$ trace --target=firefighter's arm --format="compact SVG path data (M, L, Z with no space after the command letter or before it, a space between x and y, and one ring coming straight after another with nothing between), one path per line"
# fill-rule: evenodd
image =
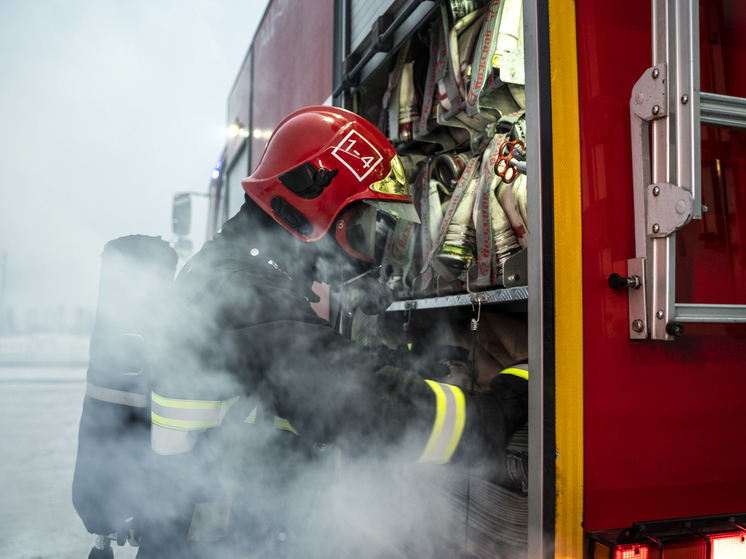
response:
M330 328L294 322L277 322L244 331L242 335L251 339L253 345L267 348L267 352L251 352L250 367L255 371L260 368L269 393L279 396L274 403L280 416L288 418L300 435L325 443L344 437L353 453L370 453L398 460L444 463L475 463L504 448L512 434L527 421L527 380L513 375L500 375L495 379L492 390L480 393L463 390L456 386L423 379L420 374L391 365L368 350L338 335Z

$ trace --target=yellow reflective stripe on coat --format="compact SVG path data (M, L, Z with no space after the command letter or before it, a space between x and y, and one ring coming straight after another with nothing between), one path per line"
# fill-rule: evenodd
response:
M299 436L299 433L295 430L287 419L282 418L278 416L274 416L273 426L274 428L288 431L295 434ZM255 407L249 415L244 421L245 423L254 424L256 423L256 419L258 408L259 407Z
M436 395L436 415L433 429L427 444L418 462L438 463L442 464L449 461L457 447L463 432L465 421L465 399L462 391L456 386L425 380Z
M289 421L285 419L275 415L274 422L274 427L278 429L285 430L293 433L299 436L299 434L292 426Z
M252 411L247 417L244 421L245 422L251 424L255 424L258 407L255 407Z
M505 369L501 371L501 374L508 374L512 375L517 376L526 380L530 379L529 378L529 374L528 365L523 364L519 365L515 365L511 367Z
M151 415L152 423L164 427L180 430L197 430L215 427L221 424L224 417L230 407L237 401L238 397L227 400L219 401L189 400L165 398L153 392L151 396L152 402L152 410Z

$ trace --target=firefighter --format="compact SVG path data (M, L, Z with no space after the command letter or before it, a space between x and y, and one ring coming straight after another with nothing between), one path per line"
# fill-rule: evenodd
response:
M254 173L241 182L246 194L243 208L182 268L173 288L172 307L165 317L154 371L151 440L162 477L154 490L139 557L224 557L313 555L307 546L297 547L302 536L290 520L311 472L330 443L341 444L350 455L429 463L471 464L503 449L511 435L527 421L527 382L519 375L499 375L488 392L476 393L428 380L418 374L393 366L388 360L343 337L313 311L310 303L318 299L311 288L313 281L329 283L333 289L372 268L377 212L394 218L418 221L407 181L394 148L376 128L357 115L339 108L318 106L298 110L277 126Z

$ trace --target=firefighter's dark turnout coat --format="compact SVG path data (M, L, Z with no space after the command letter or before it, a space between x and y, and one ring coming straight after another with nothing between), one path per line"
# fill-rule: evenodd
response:
M526 423L526 381L512 375L501 375L492 393L475 394L422 378L419 374L385 364L388 360L343 337L313 311L306 297L309 281L290 278L253 235L250 217L243 208L183 269L174 286L172 311L167 315L154 369L152 401L152 448L157 455L160 480L150 496L151 504L139 557L248 556L266 541L279 542L296 536L288 520L295 496L287 491L310 483L304 472L312 470L331 443L342 444L349 455L436 463L467 462L503 447L514 431Z

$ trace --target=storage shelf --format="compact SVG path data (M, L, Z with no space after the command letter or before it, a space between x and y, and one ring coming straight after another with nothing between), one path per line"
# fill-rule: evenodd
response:
M528 297L528 288L524 286L472 293L468 293L438 297L409 300L396 301L386 309L386 312L413 310L419 310L450 307L470 306L480 300L484 304L494 304L527 301Z

